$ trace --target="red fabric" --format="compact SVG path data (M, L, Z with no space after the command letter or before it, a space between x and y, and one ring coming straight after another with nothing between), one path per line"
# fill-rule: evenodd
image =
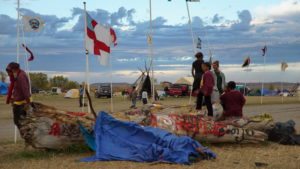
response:
M94 55L101 55L100 50L102 50L108 53L110 53L110 47L108 46L104 43L98 40L97 40L95 32L89 29L87 29L87 34L90 39L93 39L94 43Z
M30 101L30 96L31 98L30 89L29 80L26 74L23 70L19 70L17 77L14 81L13 91L12 93L14 101L21 101L26 100L28 104Z
M68 115L77 116L84 116L88 114L84 112L83 112L67 112Z
M13 87L14 89L14 79L13 75L9 75L10 83L7 96L6 100L6 104L9 104L12 97Z
M116 40L117 42L117 38L115 32L111 27L110 29L110 33L112 37L112 41L114 44L115 47L117 44Z
M224 116L227 117L242 117L243 115L242 110L244 105L246 101L244 97L241 92L235 90L231 90L231 91L226 92L222 95L221 95L220 99L222 104L224 108Z
M28 47L23 44L22 43L22 47L30 54L30 58L29 56L28 61L33 61L34 60L34 56L32 52Z
M56 122L52 124L51 129L49 133L49 135L58 136L60 135L60 127L59 123Z
M210 96L212 94L214 85L215 84L214 82L214 78L212 72L208 70L209 71L206 71L203 75L203 84L200 89L202 93L206 96Z

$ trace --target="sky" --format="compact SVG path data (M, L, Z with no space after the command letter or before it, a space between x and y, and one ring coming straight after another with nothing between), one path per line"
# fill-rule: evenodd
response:
M291 82L300 82L300 0L228 0L224 1L216 0L201 0L201 2L193 2L189 3L193 31L195 38L200 37L202 41L202 49L196 50L203 52L207 61L210 52L213 56L213 60L219 60L222 68L228 80L251 82L276 82L280 81ZM25 43L32 50L36 57L34 61L29 63L29 70L33 72L44 72L50 77L57 75L63 75L72 80L80 82L85 80L85 65L83 1L79 0L21 0L20 11L22 15L38 16L44 20L45 26L41 32L21 32L20 43ZM115 0L111 1L97 0L87 0L87 12L99 23L111 27L116 31L118 44L116 47L111 47L111 67L101 66L94 55L89 55L90 67L90 83L110 81L112 71L112 81L133 83L141 74L140 69L144 69L145 63L149 64L149 50L146 38L149 31L149 0ZM194 60L194 53L191 35L189 27L186 4L184 0L152 0L154 76L160 81L169 81L173 82L181 76L191 76L191 65ZM7 64L12 61L16 61L16 25L17 21L16 0L0 0L0 71L4 71ZM241 68L241 64L247 56L251 57L250 73ZM268 47L265 67L261 51L264 45ZM282 61L287 62L289 66L285 72L280 72L280 65ZM21 66L24 67L24 60L26 55L23 49L20 49Z

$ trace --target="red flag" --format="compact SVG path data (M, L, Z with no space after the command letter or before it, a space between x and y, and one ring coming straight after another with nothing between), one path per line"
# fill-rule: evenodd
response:
M246 67L250 65L251 59L250 61L250 57L247 57L244 61L242 67Z
M28 47L23 44L22 45L22 46L30 55L28 59L28 61L33 61L34 60L34 56L32 52Z

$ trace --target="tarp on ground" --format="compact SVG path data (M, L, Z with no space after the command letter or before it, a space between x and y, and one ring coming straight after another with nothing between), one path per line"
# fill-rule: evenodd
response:
M207 157L214 158L217 156L208 149L204 147L194 140L189 137L178 137L166 131L157 128L149 127L143 127L131 122L125 122L114 119L113 117L104 112L101 112L98 117L94 128L96 147L96 152L95 156L83 159L81 160L86 162L97 161L123 160L141 162L155 162L157 161L184 164L189 164L191 157ZM198 152L197 148L201 149L203 153L201 156Z
M8 92L8 84L1 82L0 83L0 95L6 95Z

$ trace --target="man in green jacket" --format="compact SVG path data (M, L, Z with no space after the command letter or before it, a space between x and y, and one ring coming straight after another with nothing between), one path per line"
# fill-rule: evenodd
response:
M223 72L219 69L219 61L217 60L213 62L213 69L212 71L215 83L212 96L212 103L220 102L219 97L220 99L220 96L224 91L226 83L225 76Z

